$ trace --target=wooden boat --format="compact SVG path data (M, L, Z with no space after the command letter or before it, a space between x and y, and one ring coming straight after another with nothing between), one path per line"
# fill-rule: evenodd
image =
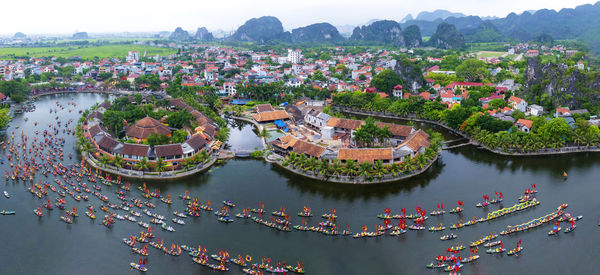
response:
M484 247L493 247L501 244L503 242L501 241L496 241L492 242L489 242L484 244Z
M134 247L133 246L132 251L135 253L139 254L143 256L148 256L148 252L143 249Z
M464 266L460 263L457 263L453 265L449 265L443 269L445 270L443 271L449 272L457 270L463 267Z
M299 274L304 274L304 268L301 266L295 266L287 265L285 268L289 271Z
M456 208L450 210L449 213L460 213L464 210L460 207L456 207Z
M7 191L3 191L3 193L6 198L10 198L10 196Z
M449 250L452 252L457 252L465 249L465 246L461 245L457 245L457 246L450 247Z
M472 262L478 259L479 259L480 256L478 255L472 255L474 256L470 256L461 260L461 263L467 263Z
M174 214L174 215L181 218L187 218L187 215L186 214L181 212L176 211L172 213Z
M507 255L512 256L510 255L514 255L518 253L523 250L523 247L521 246L517 246L516 248L507 252Z
M223 203L225 205L230 207L234 207L237 205L232 201L228 200L224 200Z
M177 224L184 225L185 225L185 222L182 220L175 218L174 217L172 221Z
M288 270L284 268L280 267L274 267L270 266L265 269L265 270L271 273L282 273L284 274L288 272Z
M439 226L433 226L429 228L429 231L433 232L442 231L446 229L447 228L441 225Z
M491 203L488 201L482 201L484 202L477 203L476 206L477 207L486 207Z
M11 211L4 210L0 211L0 215L15 215L15 211Z
M59 218L64 222L70 224L72 223L72 219L67 216L68 217L62 216Z
M128 246L133 247L135 246L135 242L128 238L123 238L123 242L128 245Z
M300 212L299 211L298 216L303 217L312 217L312 212Z
M146 272L148 270L145 266L141 265L131 262L130 264L131 268L135 269L139 271Z
M564 232L564 233L568 233L573 231L574 229L575 231L576 226L577 225L573 224L572 225L566 228Z
M424 230L425 228L426 227L415 225L410 225L407 227L411 230Z
M547 233L549 234L547 235L555 235L560 232L561 228L562 227L555 227Z
M399 229L391 231L389 235L392 236L398 236L403 234L407 232L406 229Z
M486 253L491 254L499 253L503 253L506 249L505 249L501 247L499 247L495 248L486 250Z
M429 214L432 216L436 216L445 214L445 211L443 210L435 210L437 211L433 211Z
M227 216L222 216L216 219L218 220L218 221L226 223L230 223L234 221L233 219L232 219Z
M439 262L439 261L437 262L432 262L426 265L426 267L431 269L436 268L443 268L447 266L448 265L444 262Z
M447 240L451 240L457 238L457 236L456 235L451 233L452 234L445 235L440 237L440 240L444 241Z

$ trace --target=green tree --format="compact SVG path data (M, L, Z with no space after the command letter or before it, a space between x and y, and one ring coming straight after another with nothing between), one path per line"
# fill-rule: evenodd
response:
M392 94L393 87L403 82L402 78L394 71L389 69L385 69L378 74L374 76L371 81L371 85L375 87L380 91L384 92L391 96Z
M160 134L156 133L153 133L149 135L147 139L147 143L152 146L164 144L167 144L169 140L167 136L165 135Z
M159 172L162 172L166 170L166 164L163 160L162 158L158 158L154 165L154 169Z
M489 76L489 71L487 70L483 61L475 59L470 59L463 61L460 65L456 67L456 74L458 77L470 82L480 82Z
M167 117L166 121L169 125L170 127L177 128L181 128L185 125L190 126L190 122L193 118L192 114L185 110L184 110L173 113L172 113Z
M144 171L150 168L150 164L146 158L147 157L143 157L141 160L135 163L134 168L141 171Z

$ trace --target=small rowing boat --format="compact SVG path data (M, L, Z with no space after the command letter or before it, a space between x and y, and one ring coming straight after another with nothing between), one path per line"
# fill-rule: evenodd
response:
M0 211L0 215L15 215L15 211L11 211L4 210Z
M444 241L447 240L451 240L457 238L457 236L456 235L451 233L452 234L445 235L440 237L440 240Z
M3 191L4 195L6 198L10 198L10 196L7 191Z
M489 242L484 244L484 247L493 247L501 244L503 242L501 241L496 241L492 242Z
M559 233L561 229L561 227L556 227L556 225L553 229L548 232L548 235L555 235Z
M479 259L480 256L478 255L472 255L474 256L470 256L461 260L461 263L467 263L472 262L478 259Z
M514 255L518 253L523 250L523 247L521 246L517 246L516 248L507 252L507 255L512 256L510 255Z
M447 264L443 262L432 262L428 264L427 263L426 267L431 269L436 268L443 268L447 266Z
M486 253L491 254L499 253L503 253L505 250L505 249L501 247L499 247L495 248L486 250Z
M145 266L141 265L131 262L130 264L131 268L135 269L139 271L146 272L148 270Z
M575 231L576 226L577 225L573 224L572 225L566 228L564 232L564 233L568 233L573 231L574 229Z

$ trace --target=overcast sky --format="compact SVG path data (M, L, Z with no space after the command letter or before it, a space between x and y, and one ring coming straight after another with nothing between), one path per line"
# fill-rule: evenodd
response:
M196 0L173 0L169 1L147 0L105 0L99 1L77 0L3 0L0 33L5 34L13 34L18 31L28 34L53 33L72 33L76 31L105 32L172 31L178 26L193 32L199 27L204 26L211 30L221 29L227 31L233 30L251 18L266 15L272 15L280 18L286 30L319 22L328 22L334 25L354 25L363 24L372 19L382 19L401 20L408 14L415 16L422 11L432 11L436 9L444 9L471 15L504 17L511 12L521 13L526 10L536 10L545 8L558 10L592 2L594 0L367 0Z

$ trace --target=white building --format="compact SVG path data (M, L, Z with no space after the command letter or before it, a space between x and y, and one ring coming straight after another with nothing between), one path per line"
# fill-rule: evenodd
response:
M298 49L296 50L288 49L288 54L287 58L288 62L295 64L297 64L301 62L302 56L302 51Z
M304 120L307 126L317 129L320 131L325 127L327 126L327 122L331 117L331 116L313 109L312 109L306 113Z
M223 85L223 89L224 93L225 93L229 96L234 96L237 92L236 88L236 84L233 82L225 82Z
M536 116L536 117L542 115L543 113L543 107L535 104L534 104L527 106L527 112L529 115Z
M128 51L128 53L126 57L126 61L129 62L134 62L139 61L140 57L139 52L137 51Z
M525 113L527 111L527 107L528 105L526 101L521 98L513 96L512 95L509 99L509 104L514 110L518 110Z

